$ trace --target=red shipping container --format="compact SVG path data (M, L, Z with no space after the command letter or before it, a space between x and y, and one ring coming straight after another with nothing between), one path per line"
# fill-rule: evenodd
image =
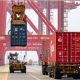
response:
M68 63L69 64L75 63L73 64L78 63L80 63L80 33L78 32L58 32L56 33L55 33L51 36L50 41L50 53L49 60L59 64L59 63L63 64L67 63L66 64Z

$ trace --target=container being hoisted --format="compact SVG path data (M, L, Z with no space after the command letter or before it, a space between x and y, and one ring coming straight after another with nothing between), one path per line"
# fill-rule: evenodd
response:
M27 25L25 11L25 6L23 5L14 5L12 6L12 10L11 23L11 46L26 46L27 44Z
M80 33L78 32L58 32L54 33L54 34L50 36L50 44L48 44L50 48L49 53L47 57L48 57L48 67L46 68L49 68L45 70L48 70L43 73L47 74L45 73L47 72L51 78L52 77L59 79L64 75L67 75L68 77L70 76L77 79L78 78L80 78Z

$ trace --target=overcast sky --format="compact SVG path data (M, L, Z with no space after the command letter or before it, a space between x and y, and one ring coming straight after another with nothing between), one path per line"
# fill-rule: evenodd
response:
M69 14L68 22L69 26L68 24L68 30L71 31L76 31L80 32L80 6L77 7L77 8L70 11Z

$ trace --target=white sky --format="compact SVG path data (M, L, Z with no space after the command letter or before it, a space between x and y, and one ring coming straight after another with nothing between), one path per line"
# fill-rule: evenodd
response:
M72 31L76 31L80 32L80 6L78 6L77 9L74 9L69 12L68 25L69 23L68 27L69 25L68 30L74 32Z
M74 32L72 31L78 32L76 31L80 32L80 6L77 7L77 8L70 11L69 10L68 19L68 31ZM36 13L32 10L26 10L26 13L31 20L35 25L38 29L38 17ZM27 53L27 58L31 59L29 58L31 58L35 61L36 59L38 62L37 52L33 51L35 52L27 52L28 54ZM7 13L7 17L6 26L6 34L8 34L8 30L10 30L10 15L11 14ZM58 18L57 14L57 10L53 10L55 11L51 10L53 11L54 15L53 21L55 22L51 23L57 28L57 25L58 21L57 23ZM35 33L29 25L29 23L27 26L29 31L32 32L33 32L34 35ZM5 64L7 62L7 58L5 56L6 60L5 58ZM24 53L23 51L23 55L20 56L23 56L24 54ZM7 53L9 53L8 51ZM35 54L32 54L33 53ZM7 55L7 54L6 53L6 55Z

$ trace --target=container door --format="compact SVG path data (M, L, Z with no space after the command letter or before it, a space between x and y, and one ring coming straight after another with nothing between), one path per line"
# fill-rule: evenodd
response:
M62 48L63 53L63 57L62 55L63 59L62 57L63 63L68 63L69 61L69 50L68 46L69 48L68 41L69 43L68 38L68 33L63 33L63 40L62 44L63 50Z
M57 40L55 41L57 41L56 45L57 43L56 47L57 46L56 50L57 52L56 51L57 57L57 62L60 63L80 63L80 33L78 32L66 32L68 33L64 32L62 33L57 33Z
M76 38L75 36L76 39L75 46L75 62L80 63L80 33L75 33Z
M71 34L73 35L70 37L72 37L71 42L72 42L71 45L71 63L80 63L80 33L77 32L76 34L76 32Z
M76 34L75 33L71 33L71 61L70 59L71 63L76 62L76 48L75 50L76 46Z

